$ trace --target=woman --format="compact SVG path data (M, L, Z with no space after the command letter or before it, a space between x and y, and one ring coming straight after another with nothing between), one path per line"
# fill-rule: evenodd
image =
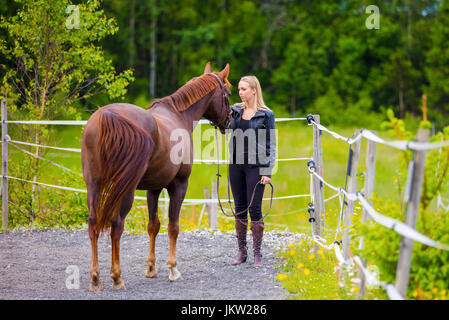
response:
M234 197L235 209L238 214L235 220L235 226L239 252L237 258L232 264L238 265L246 261L248 255L247 246L248 213L246 209L250 202L255 187L256 189L253 201L249 209L253 241L254 261L254 267L260 267L262 263L261 245L263 236L264 224L261 209L265 185L271 181L271 175L275 162L276 141L274 131L275 127L274 114L264 103L260 84L256 76L246 76L241 78L238 86L241 102L230 107L233 119L232 134L230 141L230 154L229 175L232 192Z

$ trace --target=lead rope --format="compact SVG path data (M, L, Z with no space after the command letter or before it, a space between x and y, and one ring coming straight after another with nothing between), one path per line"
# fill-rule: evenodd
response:
M219 179L221 176L219 172L219 163L220 159L219 154L219 148L218 139L217 128L215 125L215 138L217 146L217 175L216 173L217 179L217 196L219 205L221 210L224 215L229 217L233 216L237 218L238 215L242 213L247 211L251 205L254 199L256 188L261 182L261 180L257 182L253 190L251 199L250 203L247 208L239 212L235 213L231 203L230 196L230 192L229 185L230 187L229 168L229 162L228 165L228 176L227 174L228 182L228 201L231 209L232 215L230 215L226 214L221 204L220 198L219 195ZM273 193L274 191L273 186L270 181L269 184L271 187L271 191L270 206L268 212L263 216L261 220L265 219L272 207ZM236 219L239 220L241 219Z

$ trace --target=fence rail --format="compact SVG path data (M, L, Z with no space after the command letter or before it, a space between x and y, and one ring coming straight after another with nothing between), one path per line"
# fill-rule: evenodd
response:
M2 194L5 194L3 204L2 213L3 221L3 232L7 232L8 228L8 210L7 205L8 201L7 196L7 191L8 179L17 180L48 188L52 188L76 192L87 193L87 190L65 186L62 186L35 181L30 181L8 175L7 164L8 144L34 157L35 155L20 148L16 145L22 145L43 148L48 148L61 151L74 152L81 153L81 148L67 148L43 145L14 140L8 135L7 126L10 123L14 124L33 125L86 125L87 121L83 120L79 121L65 120L50 120L36 121L32 120L26 121L7 120L7 105L6 100L2 100L2 148L6 150L2 152L5 166L2 171ZM203 204L203 209L208 205L212 219L210 219L210 226L215 228L217 224L217 208L218 199L215 191L210 198L194 199L184 199L183 205ZM194 159L194 164L202 163L211 164L227 164L229 160L205 159ZM310 197L310 194L298 194L292 195L273 197L273 200L278 200ZM276 159L275 162L298 161L308 161L312 159L311 157L297 157L293 158ZM280 122L302 120L307 120L307 118L276 118L275 121ZM62 169L72 171L65 167L50 160L40 157L41 160L49 161L50 163ZM166 195L158 199L162 202L169 202L169 197ZM201 119L197 124L210 124L208 120ZM135 200L146 200L147 197L135 196ZM263 198L263 201L267 201L271 198Z

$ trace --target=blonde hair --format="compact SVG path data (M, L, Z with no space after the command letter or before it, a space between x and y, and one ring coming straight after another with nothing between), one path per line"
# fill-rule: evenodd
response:
M256 110L262 109L265 110L271 111L271 109L266 106L263 99L262 90L259 82L256 76L250 75L241 78L240 81L244 81L248 83L251 88L256 90L255 96L255 100ZM246 108L246 106L245 102L240 102L242 103L237 103L236 105L244 109Z

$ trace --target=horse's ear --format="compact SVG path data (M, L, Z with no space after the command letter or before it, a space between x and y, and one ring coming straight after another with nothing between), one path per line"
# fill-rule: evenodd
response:
M222 79L224 80L228 78L229 72L229 70L230 68L228 63L225 67L219 74L221 78Z
M207 63L204 70L203 74L206 74L211 73L211 67L210 62L207 62Z

